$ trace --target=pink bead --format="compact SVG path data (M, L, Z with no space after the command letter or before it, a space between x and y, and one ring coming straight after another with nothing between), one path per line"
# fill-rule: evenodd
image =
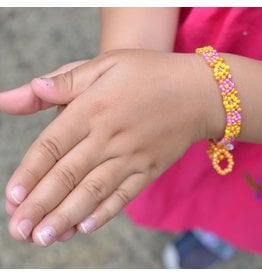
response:
M219 86L222 91L227 93L231 91L232 91L232 90L234 87L234 83L228 78L226 78ZM228 85L227 89L226 86L226 85Z

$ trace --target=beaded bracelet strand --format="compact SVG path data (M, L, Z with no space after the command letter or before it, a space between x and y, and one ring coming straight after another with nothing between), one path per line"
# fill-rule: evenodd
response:
M213 168L221 175L225 175L229 173L233 170L234 163L233 156L230 151L234 149L233 143L240 132L241 124L241 112L240 101L238 97L238 92L236 89L230 73L230 69L229 65L225 63L223 58L219 54L212 46L207 46L196 49L196 53L202 55L210 67L213 68L214 77L218 84L221 92L222 99L226 114L226 125L225 129L224 136L220 141L209 139L209 147L207 152L210 159L212 163ZM223 168L219 163L224 160L228 161L227 162L227 166Z

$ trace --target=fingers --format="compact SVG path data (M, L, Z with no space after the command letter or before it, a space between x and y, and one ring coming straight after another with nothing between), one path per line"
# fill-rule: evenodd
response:
M76 115L73 117L71 112L64 113L57 117L32 145L24 157L20 165L19 165L9 181L6 190L6 194L7 198L11 203L16 205L22 202L35 186L52 167L69 151L82 140L88 136L89 132L88 125L84 128L79 126L79 122L81 118L81 115Z
M138 194L147 183L149 181L147 176L142 173L135 173L126 179L110 196L106 199L87 217L77 225L77 229L82 233L88 234L96 230L108 222L116 216L124 207L127 204Z
M32 145L8 183L7 191L7 198L13 205L17 205L21 204L15 211L10 221L10 232L13 237L18 240L30 238L32 231L37 224L41 221L41 225L34 230L33 235L35 242L41 245L48 245L62 235L69 229L78 223L102 201L105 197L98 200L94 195L93 188L101 182L90 179L82 184L81 177L93 175L88 171L100 166L109 159L104 158L101 164L96 164L100 157L93 157L89 167L83 162L82 168L79 156L85 157L90 155L92 158L92 149L87 146L87 152L80 151L76 156L75 162L77 169L81 171L70 173L71 166L66 167L66 155L74 152L73 149L80 147L81 143L88 139L92 130L89 125L89 117L86 111L88 102L86 96L78 98L67 106L65 110L49 125ZM101 64L97 61L97 65L92 67L87 64L77 67L73 71L52 78L53 85L42 86L48 96L48 91L59 91L69 95L68 100L80 93L84 92L93 81L102 76L105 71L111 68L113 64L107 63ZM106 198L123 180L115 180L113 184L110 182ZM78 198L85 208L80 211L76 208L72 208L72 214L69 207L74 205ZM47 180L51 173L55 174L49 184ZM82 197L84 192L88 192L87 185L90 189L89 194ZM92 73L88 74L93 67L95 73L92 78ZM100 149L95 148L95 152L98 153ZM61 96L56 99L60 102ZM80 178L74 178L75 174ZM45 240L51 237L51 241ZM100 152L104 152L101 147ZM101 175L106 175L106 171ZM86 201L86 197L91 199ZM86 171L82 170L85 166ZM59 166L65 166L60 169ZM74 196L75 192L78 196ZM60 222L57 218L61 218Z
M32 84L29 83L17 88L4 92L0 92L0 111L5 112L9 114L16 115L23 115L35 113L41 110L47 109L53 106L57 102L52 102L52 98L49 98L49 101L45 101L40 97L38 97L33 88ZM63 66L51 73L44 76L47 77L52 77L59 74L62 74L75 68L88 61L76 61Z
M88 136L90 129L88 125L88 119L82 120L87 116L83 113L86 109L83 105L82 100L78 98L68 107L66 111L62 113L51 123L30 148L19 166L12 176L7 186L6 193L7 199L13 204L19 204L25 199L27 195L33 188L52 167L67 152L83 139ZM86 80L93 81L97 77L101 76L105 71L112 67L112 62L101 62L98 60L90 66L91 62L78 67L73 71L54 77L53 79L55 86L51 87L50 91L45 91L49 96L57 92L59 95L58 99L61 99L62 93L70 96L66 99L71 99L72 95L75 95L90 85ZM79 110L81 106L83 111ZM46 86L46 90L50 89Z
M73 227L67 230L67 231L57 238L57 241L66 241L72 238L75 234L77 230L76 231L76 227ZM6 212L11 216L13 215L17 208L18 207L12 204L8 201L6 203ZM27 237L29 238L26 238L26 241L32 241L31 237Z
M15 238L20 239L21 237L17 231L17 225L25 218L31 220L32 227L38 223L42 218L52 210L56 208L58 204L62 202L65 197L75 188L84 177L87 174L102 161L103 155L98 156L97 152L103 148L98 140L94 137L95 143L86 138L79 143L70 151L64 156L64 158L57 162L49 172L42 178L34 189L31 181L27 183L27 188L30 189L30 194L17 211L10 222L10 228ZM23 238L29 234L29 231L24 234Z
M132 172L128 169L123 169L123 165L127 161L119 157L108 160L97 167L86 176L62 202L58 202L59 206L56 208L50 208L50 204L47 200L40 202L38 198L35 198L36 194L35 189L33 192L24 203L24 204L19 207L10 222L10 231L15 238L20 239L26 239L30 234L29 230L35 228L32 235L35 243L44 246L50 245L52 243L61 235L70 228L78 223L85 218L86 215L94 210L98 205L102 201L110 195ZM54 209L47 216L43 217L50 209ZM23 224L25 220L27 224L25 228ZM47 192L41 190L42 194ZM22 228L19 226L22 222Z

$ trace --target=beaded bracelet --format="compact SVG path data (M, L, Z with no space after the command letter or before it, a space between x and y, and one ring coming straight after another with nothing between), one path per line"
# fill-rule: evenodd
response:
M222 99L226 114L226 125L225 129L224 136L220 141L209 139L209 147L207 152L210 159L214 168L218 174L223 175L230 173L233 169L234 164L233 155L229 151L234 149L233 143L240 132L241 124L241 112L240 101L238 97L238 92L236 89L230 73L230 67L225 63L223 58L219 54L212 46L207 46L196 49L196 53L202 55L208 64L213 70L215 80L218 82L219 88L221 92ZM219 163L224 160L228 161L227 162L227 166L223 168Z

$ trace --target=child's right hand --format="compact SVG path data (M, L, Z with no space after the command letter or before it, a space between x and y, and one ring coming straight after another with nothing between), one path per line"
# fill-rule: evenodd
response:
M71 228L78 224L80 231L85 231L83 220L88 217L87 225L92 222L93 230L100 227L119 212L121 208L139 193L147 184L165 171L169 166L180 158L192 143L205 137L205 106L201 93L211 94L209 90L213 80L207 82L206 73L210 74L209 68L195 55L170 54L146 50L118 50L101 56L51 80L44 80L42 88L39 81L34 80L32 84L33 90L47 102L51 103L50 98L56 98L56 103L64 104L63 97L70 101L75 98L57 118L48 126L31 147L10 180L7 189L7 199L14 204L18 203L12 195L13 188L23 187L27 197L13 214L10 223L10 233L16 239L21 240L31 236L37 245L49 245ZM25 228L26 233L21 236L21 222ZM51 240L43 242L47 234L52 236ZM215 85L210 88L216 89Z

